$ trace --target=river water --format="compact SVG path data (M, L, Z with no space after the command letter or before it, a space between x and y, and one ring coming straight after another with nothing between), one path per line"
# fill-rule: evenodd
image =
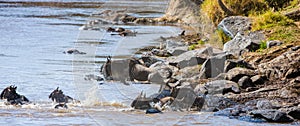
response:
M128 37L112 36L105 32L103 28L111 26L118 27L115 24L99 25L102 29L98 30L79 30L79 28L95 18L90 15L106 10L125 10L136 16L145 17L157 17L161 16L168 6L168 0L58 0L5 0L0 2L0 73L0 88L1 90L10 85L14 85L18 86L17 92L27 97L32 103L28 105L18 106L6 106L2 100L0 103L0 125L105 125L177 125L267 125L265 124L258 124L229 119L225 117L217 117L212 115L212 113L198 112L166 112L162 114L150 115L146 115L144 111L132 110L129 105L132 100L142 91L146 92L149 95L158 91L159 85L149 85L133 84L129 86L121 84L117 82L105 82L102 84L96 81L85 80L84 77L90 74L99 75L99 68L108 55L118 58L123 58L131 56L136 49L144 46L157 44L159 43L157 39L161 36L165 37L177 35L182 30L174 26L152 26L130 25L119 25L131 30L137 31L137 36L133 37ZM48 97L48 96L56 87L60 87L65 93L81 101L81 103L69 104L69 109L54 109L54 105ZM71 48L75 48L88 54L85 55L76 55L64 54L63 52Z

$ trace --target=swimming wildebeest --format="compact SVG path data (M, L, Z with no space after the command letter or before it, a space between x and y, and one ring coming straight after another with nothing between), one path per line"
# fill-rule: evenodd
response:
M150 109L151 107L150 103L153 102L153 98L146 98L145 93L144 95L142 91L141 94L136 97L131 104L131 108L132 107L136 109L140 109L144 110L146 109Z
M103 77L107 80L111 80L120 81L125 84L129 84L125 81L129 80L130 81L138 80L136 81L148 81L148 75L152 72L151 69L144 66L138 60L134 58L119 60L111 60L111 59L110 55L107 59L106 63L103 64L100 72L105 76Z
M65 108L68 108L66 104L67 103L74 101L76 101L76 100L69 96L64 94L62 90L61 89L60 91L58 86L57 89L54 90L49 96L50 99L51 97L51 100L57 103L59 103L54 107L57 108L61 107Z
M7 104L14 105L22 105L29 102L29 100L23 95L18 94L16 91L17 87L16 86L12 86L12 85L10 86L5 88L2 92L0 96L1 99L5 99L7 100Z

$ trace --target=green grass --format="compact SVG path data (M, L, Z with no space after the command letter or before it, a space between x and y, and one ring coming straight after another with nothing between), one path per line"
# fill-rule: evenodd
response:
M196 49L196 44L193 44L189 46L188 49L188 50L192 50Z
M200 47L205 44L205 42L201 40L200 40L196 43L198 44L193 44L188 47L188 50L194 50Z
M255 19L254 20L252 28L253 31L258 30L264 30L267 38L267 40L278 40L289 43L292 42L299 41L300 39L300 32L299 28L295 25L293 20L285 16L278 12L268 11L265 13L251 18Z
M298 28L295 26L287 26L289 27L281 26L277 26L269 29L271 31L269 35L268 34L268 39L266 40L278 40L288 43L299 41L300 41L300 32L299 28Z
M266 49L267 47L267 42L266 41L262 41L260 44L260 48L258 49Z
M267 42L265 41L261 41L261 43L259 45L259 50L258 48L257 52L263 52L263 50L267 49Z
M224 44L232 39L232 38L226 35L223 30L219 29L217 31L216 29L217 36L218 34L218 37L222 42Z
M253 25L252 30L261 30L278 26L287 26L295 24L293 23L294 21L279 13L280 12L267 11L267 12L261 15L259 15L255 17L254 16L254 21Z

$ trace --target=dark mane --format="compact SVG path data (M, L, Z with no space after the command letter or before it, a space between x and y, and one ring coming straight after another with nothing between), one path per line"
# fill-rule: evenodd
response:
M17 87L13 85L12 85L8 87L7 87L2 91L0 95L0 99L3 99L1 100L6 99L8 103L8 104L12 104L14 105L21 104L21 105L25 103L23 102L29 102L29 101L25 96L21 95L16 92Z

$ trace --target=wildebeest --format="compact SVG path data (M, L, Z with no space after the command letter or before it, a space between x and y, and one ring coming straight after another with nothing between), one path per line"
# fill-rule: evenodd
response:
M132 81L136 80L139 81L146 81L148 80L148 76L151 72L151 69L144 66L143 66L141 62L134 58L119 60L111 60L111 59L110 55L107 59L106 63L103 64L100 71L103 75L106 80L111 80L120 81L125 84L129 84L126 82L127 80Z
M62 90L61 89L60 91L58 86L49 96L50 99L51 97L51 100L57 103L59 103L54 107L57 108L61 107L66 108L68 108L66 104L67 103L74 101L76 101L76 100L69 96L64 94Z
M68 54L87 54L84 52L82 52L76 49L71 48L73 49L68 49L68 50L63 52L63 53Z
M23 95L18 94L16 91L17 87L12 85L10 86L5 88L2 92L0 96L1 99L6 99L8 104L13 105L22 105L29 102L29 100Z
M132 107L136 109L142 109L142 110L146 109L150 109L151 107L150 103L154 101L153 100L152 98L146 98L146 97L143 93L142 91L141 94L135 98L131 104L131 108Z

